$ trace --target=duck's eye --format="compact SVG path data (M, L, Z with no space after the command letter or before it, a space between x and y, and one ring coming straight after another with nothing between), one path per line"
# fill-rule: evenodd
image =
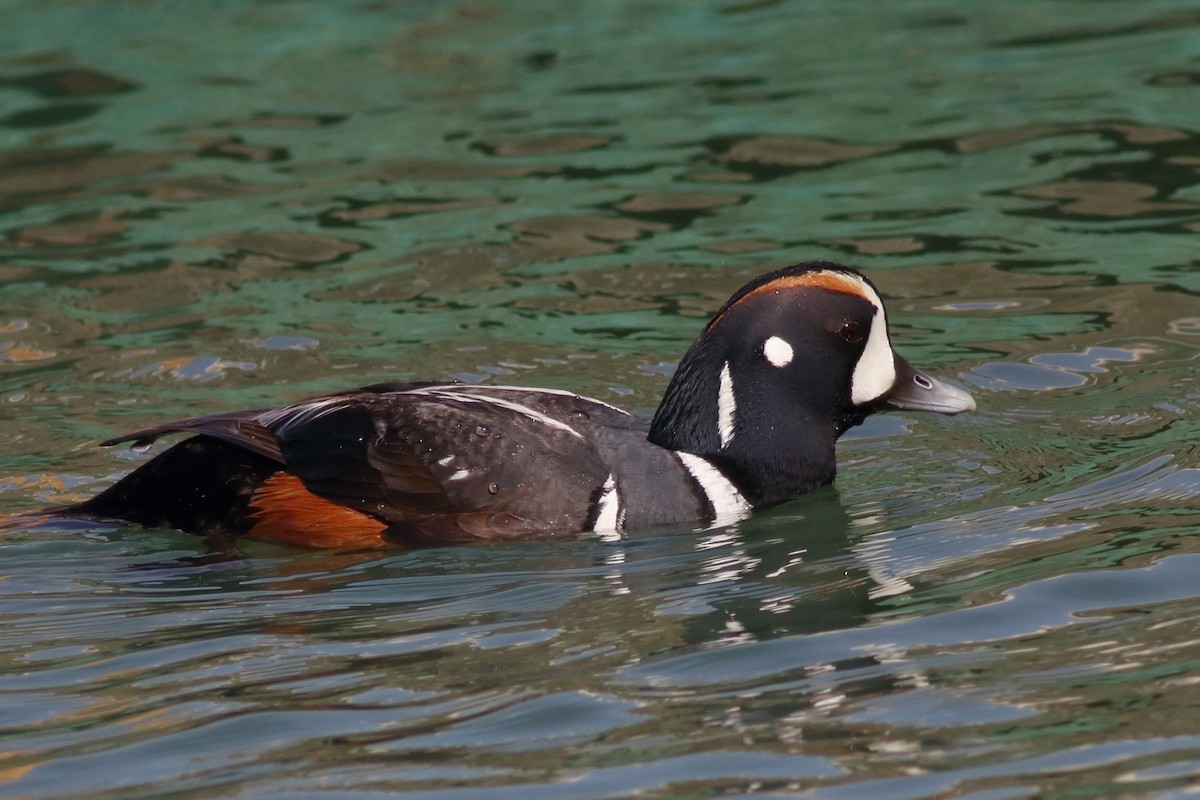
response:
M860 343L865 337L865 332L863 326L859 323L855 321L845 321L838 330L838 335L845 341L849 343Z

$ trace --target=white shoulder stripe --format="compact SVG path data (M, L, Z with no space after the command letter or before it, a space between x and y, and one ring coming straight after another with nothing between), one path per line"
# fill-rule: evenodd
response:
M714 510L713 527L727 525L750 516L752 509L750 505L733 484L714 466L704 458L690 453L676 452L675 454L706 495Z
M611 472L602 487L602 493L597 502L597 510L596 519L592 529L603 541L620 541L623 522L623 511L614 476Z

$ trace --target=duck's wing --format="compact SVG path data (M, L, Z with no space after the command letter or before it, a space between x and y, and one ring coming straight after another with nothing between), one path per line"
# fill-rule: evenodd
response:
M110 446L130 442L136 447L148 446L162 436L174 433L185 433L213 437L266 457L283 464L283 457L273 433L259 423L257 418L267 412L263 410L247 410L172 421L134 431L102 442L101 446Z
M489 392L421 387L398 391L372 390L323 398L259 416L255 421L273 436L287 470L297 476L308 491L324 499L371 515L389 523L389 537L411 540L454 540L497 538L585 529L609 472L582 431L569 415L550 414L536 402Z
M287 416L293 409L302 409L327 402L353 398L364 395L410 391L430 385L427 381L406 383L385 383L333 394L316 397L282 410L256 409L237 411L170 421L134 431L100 442L101 447L129 443L137 447L149 446L162 436L177 433L210 436L282 463L283 458L274 434L260 422L260 417L275 415Z

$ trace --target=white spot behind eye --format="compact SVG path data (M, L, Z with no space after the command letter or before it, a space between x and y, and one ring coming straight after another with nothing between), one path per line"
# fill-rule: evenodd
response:
M733 440L736 409L736 402L734 394L734 388L729 363L725 361L720 376L718 399L718 430L722 449L726 447Z
M776 367L782 368L790 364L794 356L794 352L792 347L788 342L777 336L772 336L766 340L763 350L765 356L769 363Z

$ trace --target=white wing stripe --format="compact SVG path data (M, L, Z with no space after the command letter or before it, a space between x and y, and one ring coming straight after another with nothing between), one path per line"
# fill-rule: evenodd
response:
M400 392L406 394L427 394L432 393L443 394L484 396L490 399L494 399L487 393L494 392L504 393L511 392L525 394L540 394L577 399L586 403L593 403L626 416L634 416L629 412L594 398L582 396L570 391L535 387L525 387L487 384L480 385L447 384L443 385L427 386Z
M277 434L282 434L290 427L309 423L347 406L346 399L341 397L322 399L265 412L255 418L255 422L271 430ZM273 428L277 423L281 423L278 428Z
M488 404L518 413L526 417L546 425L566 432L578 438L583 439L583 435L568 425L560 421L519 403L500 398L459 391L451 392L442 391L431 387L412 394L424 394L451 400Z

